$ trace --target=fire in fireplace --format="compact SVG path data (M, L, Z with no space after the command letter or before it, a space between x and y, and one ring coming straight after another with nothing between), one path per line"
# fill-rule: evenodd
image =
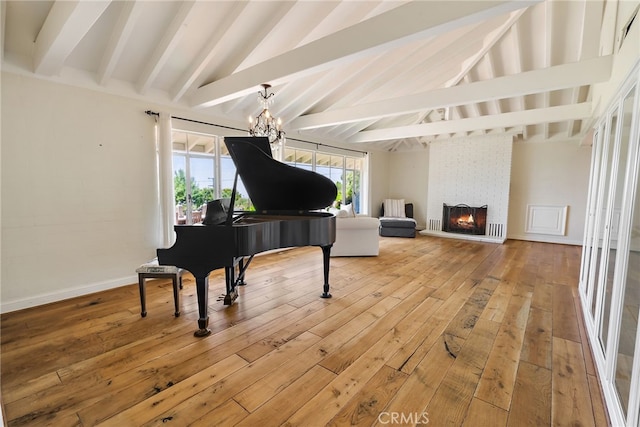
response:
M452 206L443 203L443 212L442 231L456 233L479 235L486 235L487 205L479 207L474 207L464 204L460 204Z

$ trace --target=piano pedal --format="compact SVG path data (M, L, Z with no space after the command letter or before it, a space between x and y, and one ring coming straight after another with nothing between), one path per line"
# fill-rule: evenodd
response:
M235 290L226 295L224 298L224 305L232 305L235 300L237 299L238 295L237 291Z
M225 294L220 294L217 298L216 300L217 302L222 301L225 299Z

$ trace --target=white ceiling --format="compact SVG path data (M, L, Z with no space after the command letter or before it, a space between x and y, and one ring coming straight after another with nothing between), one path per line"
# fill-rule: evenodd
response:
M261 110L257 95L261 83L272 83L275 95L271 111L282 118L287 136L345 143L374 150L409 150L423 147L431 141L458 136L508 132L525 141L582 139L591 123L591 85L610 79L612 57L600 55L604 0L460 1L165 1L58 1L2 1L3 35L2 65L4 69L196 111L203 115L244 124Z

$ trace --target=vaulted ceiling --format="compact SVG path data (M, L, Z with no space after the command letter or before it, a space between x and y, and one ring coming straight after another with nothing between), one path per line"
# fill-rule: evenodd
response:
M81 1L61 0L53 1L2 1L2 69L193 111L212 119L221 118L243 125L261 109L257 94L261 83L270 83L275 94L270 110L282 119L287 136L345 143L374 150L408 150L425 147L430 141L459 136L510 132L523 141L582 139L591 123L591 85L610 79L612 56L600 53L604 0L437 1L259 1Z

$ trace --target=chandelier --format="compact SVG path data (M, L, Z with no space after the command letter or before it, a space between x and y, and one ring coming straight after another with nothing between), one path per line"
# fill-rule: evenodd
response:
M275 93L268 93L268 89L272 86L268 84L261 84L265 92L258 92L259 96L258 101L262 104L263 108L260 114L255 119L252 117L249 118L249 136L260 136L267 137L270 143L275 143L282 144L284 140L284 136L285 132L281 129L281 118L275 119L268 110L268 106L272 99Z

